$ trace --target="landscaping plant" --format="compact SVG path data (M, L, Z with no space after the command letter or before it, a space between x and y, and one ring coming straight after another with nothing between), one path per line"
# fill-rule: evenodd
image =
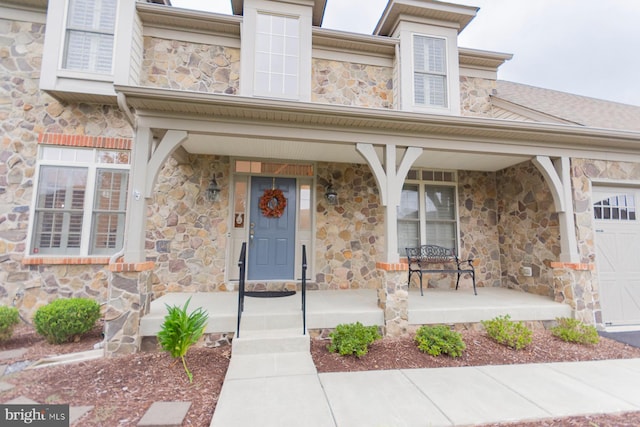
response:
M365 327L359 322L355 323L338 325L329 335L331 342L327 347L330 352L337 352L341 355L354 355L359 358L363 356L368 352L369 346L376 340L381 338L376 325Z
M91 330L95 325L100 316L100 306L95 300L84 298L70 298L68 299L57 299L46 305L39 308L36 312L33 319L36 332L44 337L49 343L56 344L60 344L78 339L83 334Z
M577 319L569 318L555 318L558 324L550 329L552 334L566 342L570 342L584 344L597 344L599 341L599 336L595 327L584 323Z
M452 330L448 327L443 325L432 326L422 325L417 331L414 339L418 346L419 350L433 356L438 356L442 354L447 354L453 358L461 356L466 347L464 342L460 333Z
M0 342L6 341L12 337L14 328L19 322L19 314L18 309L14 307L0 306Z
M200 307L188 315L187 310L191 297L186 302L183 307L165 305L169 311L162 325L161 330L158 334L158 340L164 350L169 352L172 357L181 359L184 369L191 383L193 380L193 375L189 370L186 363L185 356L189 348L198 341L204 332L208 318L208 314Z
M501 344L517 350L523 349L532 342L532 331L525 326L523 322L516 322L511 320L509 315L495 317L494 319L481 322L490 338Z

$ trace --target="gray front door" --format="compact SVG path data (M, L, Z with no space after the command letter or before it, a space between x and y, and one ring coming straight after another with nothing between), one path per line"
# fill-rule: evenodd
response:
M250 236L248 251L248 270L247 274L249 280L294 280L295 239L296 185L296 180L291 178L251 177L251 186ZM286 206L280 218L265 216L260 208L260 200L267 189L280 189L286 199Z

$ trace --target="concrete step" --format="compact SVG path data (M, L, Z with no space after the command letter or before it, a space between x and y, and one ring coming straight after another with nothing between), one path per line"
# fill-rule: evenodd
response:
M245 310L241 319L241 331L250 330L290 329L298 328L301 333L302 330L302 312L292 311L294 312L266 313L253 313Z
M310 352L310 339L308 333L303 335L301 327L293 329L248 330L241 329L240 337L234 337L232 344L232 355L249 354L288 353L289 352Z

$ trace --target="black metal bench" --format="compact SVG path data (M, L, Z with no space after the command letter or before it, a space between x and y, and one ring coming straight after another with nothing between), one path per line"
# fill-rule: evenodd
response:
M473 259L460 260L455 252L455 250L436 245L423 245L416 248L406 248L409 272L408 283L410 286L412 274L417 274L420 279L420 291L423 296L422 273L457 273L456 290L458 289L461 274L470 274L472 279L474 294L477 295L475 279L475 271L473 263Z

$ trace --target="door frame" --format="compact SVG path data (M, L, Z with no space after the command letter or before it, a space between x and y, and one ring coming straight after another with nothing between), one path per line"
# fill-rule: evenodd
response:
M239 278L238 260L241 248L242 242L249 242L249 215L252 201L250 195L252 176L258 176L282 178L292 178L296 180L295 233L295 246L294 277L290 279L260 280L254 280L250 282L297 282L301 280L302 244L307 246L307 279L314 277L315 241L316 174L317 166L315 162L277 161L278 160L235 158L231 157L230 162L228 221L229 231L226 236L228 240L225 264L225 283L237 283ZM236 162L252 162L279 163L293 165L306 165L313 171L310 175L277 174L263 173L252 171L236 171ZM240 227L235 223L236 213L243 212L243 220ZM306 223L301 225L301 212L305 210L304 214L308 216ZM252 203L258 203L257 199Z

